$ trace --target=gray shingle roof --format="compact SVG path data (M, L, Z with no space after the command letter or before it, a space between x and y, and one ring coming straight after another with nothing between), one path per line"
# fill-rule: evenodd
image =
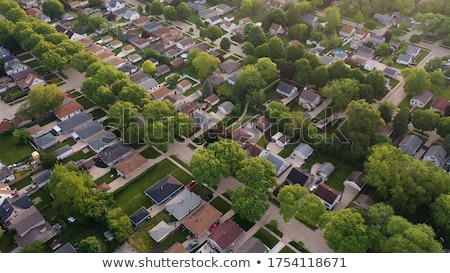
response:
M35 142L38 147L43 150L45 150L55 145L56 145L57 141L56 137L52 134L51 133L47 133L47 134L35 139Z
M405 153L412 156L419 149L423 142L419 137L413 134L405 136L399 144L399 146L403 151Z
M74 133L83 140L88 138L103 130L103 128L102 124L97 121L93 121L83 125L83 126L77 129Z
M60 130L61 129L63 134L68 133L82 126L87 123L92 121L93 119L92 115L87 113L82 112L73 117L58 123L57 126Z
M31 176L31 178L32 182L38 185L45 182L50 180L51 176L51 172L49 169L45 169L38 172Z
M151 187L146 190L145 193L153 202L160 205L166 201L184 187L177 179L170 175L168 175L162 179Z
M129 153L134 149L130 146L121 142L119 142L103 150L99 155L100 159L106 164L113 164L119 160L120 160L120 158ZM112 135L105 135L105 138L101 139L100 139L95 143L92 145L99 145L96 147L101 147L101 145L108 141L111 141L112 137Z
M181 220L188 214L192 211L199 205L202 203L201 197L188 189L184 189L172 199L165 204L165 208L170 215L174 216L177 220Z

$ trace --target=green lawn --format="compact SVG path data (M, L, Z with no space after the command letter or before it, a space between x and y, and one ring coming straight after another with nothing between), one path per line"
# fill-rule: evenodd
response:
M164 221L167 223L173 221L170 217L165 210L163 210L141 226L132 234L129 236L128 241L133 248L134 248L140 253L151 253L159 244L151 238L148 232L150 230L160 222ZM185 240L185 236L184 238L183 242Z
M339 191L343 191L344 187L343 183L348 176L355 170L359 171L363 168L360 166L355 166L347 163L337 158L331 156L314 153L311 157L310 156L302 166L302 169L310 171L312 165L315 163L331 162L335 167L334 171L329 178L325 183L331 187Z
M56 116L52 115L51 115L37 124L41 125L39 126L44 126L54 121L56 121Z
M303 253L308 253L310 252L306 249L305 249L303 245L304 245L303 242L300 241L298 242L291 241L289 244Z
M0 160L2 160L4 164L8 165L19 162L27 157L31 156L31 153L35 150L29 145L16 145L11 134L8 136L4 136L0 137L0 148L1 146Z
M300 144L296 142L295 143L291 143L286 146L283 150L278 153L281 157L286 158L290 156L295 148Z
M90 151L86 153L82 152L84 151L79 151L71 156L66 158L61 161L62 164L66 164L71 161L73 161L75 162L81 159L87 159L95 155L94 154L94 153Z
M206 187L200 184L197 184L190 190L200 196L203 199L207 196L212 193L212 191Z
M222 198L219 196L216 197L210 201L210 204L216 208L218 210L224 214L230 210L231 209L231 205Z
M293 251L290 247L286 246L284 246L280 251L279 253L295 253L295 251Z
M102 118L102 117L106 116L107 113L102 109L100 108L98 108L88 113L92 114L93 118L97 120L98 119Z
M27 177L18 182L13 184L12 186L11 184L9 185L13 188L16 188L18 190L22 189L26 187L31 184L32 181L30 176ZM17 179L17 174L16 177Z
M27 53L25 54L24 54L18 57L19 60L21 61L25 61L29 59L33 58L33 56L31 54Z
M186 163L180 159L176 156L175 155L171 155L170 158L177 162L178 164L182 165L185 169L190 170L190 168L189 164Z
M156 164L118 190L114 191L114 199L117 207L122 207L127 215L131 215L142 206L146 207L150 207L152 204L149 198L143 192L156 183L167 175L170 174L179 180L181 183L186 184L194 178L179 168L168 159L165 159Z
M161 155L158 151L151 146L150 146L139 154L141 154L143 156L148 159L154 159Z
M119 177L117 174L118 173L114 170L111 170L111 171L97 179L98 180L95 180L96 185L98 185L102 183L106 183L108 184L110 183Z
M3 253L8 253L15 249L18 246L13 236L14 236L15 232L11 231L9 231L5 233L0 241L0 251Z
M80 97L75 100L80 103L84 108L86 110L90 108L95 106L95 105L92 101L87 98L83 96L84 97Z
M278 243L278 239L276 238L264 228L260 228L253 236L261 240L267 247L272 248Z
M51 195L50 196L50 192L47 187L43 187L35 192L31 195L29 196L32 201L37 198L42 200L35 206L41 211L44 210L50 207L52 207L51 206L53 199Z
M36 60L33 60L29 62L28 62L25 64L31 67L31 68L35 68L41 65L39 61L40 60L34 59Z

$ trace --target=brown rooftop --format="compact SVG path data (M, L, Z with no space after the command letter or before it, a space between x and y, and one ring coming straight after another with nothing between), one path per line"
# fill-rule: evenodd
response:
M339 196L340 192L324 183L320 183L317 188L314 192L314 194L323 200L330 204L332 204L336 199Z
M147 159L140 154L138 153L133 152L122 160L114 165L113 167L119 171L124 177L126 177L141 167L146 163L147 163Z
M83 106L79 103L76 101L74 101L54 111L54 113L57 117L61 118L65 117L70 114L83 109Z
M209 239L215 242L222 250L226 249L233 243L242 236L245 231L235 222L229 219L227 219L222 223L210 234Z
M200 208L190 215L183 220L183 225L195 235L199 235L206 230L215 222L219 219L222 213L210 204L205 202Z
M149 94L155 99L159 99L164 98L168 93L169 95L170 91L167 87L163 86L161 86Z

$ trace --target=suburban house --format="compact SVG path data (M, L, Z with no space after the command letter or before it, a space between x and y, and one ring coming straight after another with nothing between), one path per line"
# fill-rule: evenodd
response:
M92 121L79 128L72 133L71 136L74 140L81 140L85 141L95 136L98 136L100 132L103 132L103 127L101 123L97 121Z
M399 54L399 55L396 60L396 63L404 65L409 65L412 61L412 57L411 55L403 54Z
M375 69L376 67L376 63L377 65L376 61L368 61L370 62L366 62L363 66L364 69L368 71L371 71Z
M41 150L42 151L44 151L52 147L57 144L57 140L55 136L51 133L48 133L35 139L34 140L35 145L36 143L37 148Z
M142 207L140 208L130 216L130 220L133 225L134 228L136 228L140 226L144 223L149 219L150 219L150 215L149 211L144 207Z
M60 148L53 152L53 154L56 158L58 160L62 160L72 155L73 155L74 151L72 149L70 145L64 145L64 146Z
M383 71L384 76L391 78L393 78L398 74L398 70L390 67L386 67Z
M122 46L123 46L123 42L119 40L113 40L109 42L108 45L112 50L113 48L113 50L118 48Z
M227 219L222 223L211 233L207 239L208 243L213 246L214 249L220 253L225 253L230 252L237 242L244 236L245 232L237 223L229 219Z
M25 64L17 59L12 59L6 62L5 61L4 67L6 74L9 76L13 74L19 73L19 72L30 68Z
M51 176L51 170L47 169L44 169L30 176L31 180L31 184L32 183L40 187L44 186L47 182L50 182Z
M285 33L285 29L279 24L275 23L272 23L269 29L269 34L272 35L281 35Z
M7 184L0 184L0 205L2 205L6 199L8 199L19 196L17 190L13 189Z
M190 117L192 117L194 113L194 112L198 107L197 108L197 104L194 100L193 102L187 102L179 107L178 110L179 112L184 113Z
M237 25L231 21L227 20L223 19L225 20L221 20L220 25L221 28L225 31L229 33L233 31Z
M218 15L217 11L213 9L206 9L202 10L198 12L198 16L202 19L205 20L207 19Z
M305 143L301 143L293 150L293 154L296 156L297 156L303 160L305 160L309 158L313 153L314 151L312 147L309 144Z
M0 184L6 183L15 179L15 177L12 171L5 165L0 161Z
M253 236L246 240L236 251L233 252L238 253L268 253L270 249L259 239Z
M298 93L298 87L295 86L287 83L283 81L280 81L276 89L276 92L286 97L291 97Z
M211 17L206 19L205 22L210 25L217 25L222 21L218 15Z
M176 70L181 69L185 64L185 59L184 59L180 57L177 58L173 60L169 63L170 68Z
M343 184L345 185L343 186L348 186L360 191L363 189L366 184L364 181L363 183L364 173L360 171L353 171L346 179Z
M387 14L385 14L375 13L373 16L373 20L377 21L385 25L389 24L392 20L393 19L391 15Z
M123 19L128 21L132 21L140 18L140 14L137 12L130 9L127 9L124 15L123 14Z
M100 158L106 165L111 166L113 165L127 156L132 153L133 149L132 147L122 142L119 142L105 149L98 154L98 158Z
M96 44L94 45L93 45L87 49L86 50L86 51L91 52L96 55L97 55L102 52L106 50L103 46Z
M421 93L417 94L412 97L411 98L409 104L413 107L422 109L423 108L429 103L433 96L433 94L430 90L426 90Z
M341 192L338 191L324 183L320 183L317 187L313 194L319 197L322 201L328 210L332 210L338 202L339 202L342 195Z
M12 218L24 212L30 207L33 205L30 198L26 194L22 194L15 197L8 197L3 199L2 203L0 203L0 223L4 224L5 223L6 223Z
M234 140L243 146L252 138L252 135L249 133L245 131L241 128L239 128L232 132L232 139Z
M147 16L141 16L138 18L133 20L132 19L130 23L132 27L140 28L145 25L149 23L150 23L150 18Z
M328 162L323 162L318 169L316 174L324 178L325 179L329 178L332 173L334 172L335 168L335 167L332 163Z
M327 67L329 66L336 61L336 59L330 56L326 55L321 55L319 58L323 65Z
M253 127L260 131L260 132L264 133L268 131L272 126L271 122L270 121L267 117L260 115L262 116L260 116L254 120L253 125Z
M165 99L165 98L171 91L171 90L164 86L159 86L161 87L158 87L150 93L150 97L153 99L157 100L161 100Z
M251 157L262 156L264 151L264 148L255 143L246 143L243 148L247 153L248 156Z
M340 36L347 39L351 37L355 34L355 30L356 31L354 27L347 25L342 25L342 26L339 32L339 36Z
M29 119L23 116L17 115L12 119L13 126L14 125L18 127L22 127L26 125L31 122L31 119Z
M138 71L138 67L134 65L127 62L123 65L122 65L117 69L120 71L130 76L132 74Z
M195 40L192 38L186 38L176 43L176 47L182 51L186 51L191 47L195 45Z
M116 169L118 175L124 178L129 178L132 174L141 169L142 166L146 164L148 160L140 154L136 152L133 152L127 156L113 166L114 169Z
M212 94L210 95L204 99L204 102L208 103L212 106L213 106L217 105L220 101L220 100L219 96L215 94Z
M365 194L359 194L358 198L354 201L348 206L349 208L354 207L359 207L367 211L369 210L370 206L372 206L375 202L369 195Z
M226 101L224 102L218 106L218 111L225 115L227 115L231 114L234 108L234 104L233 103L229 101Z
M359 46L356 50L356 54L367 58L372 58L374 55L375 54L375 50L364 46Z
M217 5L213 8L217 11L218 15L222 15L227 13L231 11L233 9L229 6L224 4L219 4Z
M26 129L30 135L33 139L38 138L40 136L41 136L47 132L38 124L36 124L32 126L27 128Z
M92 122L93 118L91 114L82 112L78 114L73 117L60 122L52 128L57 132L57 133L61 135L72 132L77 129L80 128L90 122Z
M110 0L110 1L105 3L105 8L106 6L107 11L113 12L120 9L125 7L125 2L122 0Z
M196 110L193 113L193 117L194 129L203 128L201 127L206 127L209 125L213 118L210 114L204 111Z
M47 83L44 77L40 76L37 74L33 72L29 72L26 77L18 82L17 85L23 90L30 90L39 85L46 85Z
M418 151L423 142L419 137L414 134L411 134L404 137L399 144L398 147L400 147L404 153L409 155L412 156Z
M29 245L34 241L38 240L44 243L51 239L57 234L58 230L50 225L35 206L31 206L23 212L12 218L9 221L8 229L16 231L14 238L20 247L25 247Z
M179 95L173 94L171 93L166 96L165 99L168 100L174 104L176 108L178 108L184 104L185 102L184 98Z
M445 116L445 112L446 108L450 106L450 101L446 99L440 98L436 98L433 102L430 107L430 109L438 113L442 116Z
M286 159L276 154L268 153L267 154L266 159L270 161L274 166L275 168L277 177L278 177L282 174L292 165L292 161L288 158ZM265 153L261 154L264 155L264 154Z
M408 45L406 49L406 54L412 57L413 58L417 58L420 53L420 48L415 46L409 45Z
M153 78L147 77L146 78L144 81L138 83L138 85L139 85L149 92L151 93L152 92L159 88L160 87L159 83ZM153 98L159 98L159 96L160 94L156 93L154 95L153 93ZM161 95L166 94L167 90L162 90L164 91L163 93L161 90ZM145 75L144 73L143 75Z
M186 217L189 213L193 211L202 203L202 199L200 196L186 188L183 189L183 190L170 200L165 203L164 206L167 212L174 217L179 221Z
M303 108L309 111L311 111L315 109L321 102L321 97L313 89L309 89L305 87L299 96L299 105Z
M314 181L314 177L309 173L298 167L293 167L295 168L292 168L288 175L286 179L289 183L294 184L298 184L302 186L304 186L307 184L309 184Z
M400 49L401 45L401 42L392 40L390 41L389 42L389 46L393 53L394 52L395 52Z
M171 175L169 174L158 182L146 190L145 191L145 195L150 198L151 201L157 205L161 205L176 195L180 191L184 188L183 184Z
M237 80L237 73L234 73L234 74L229 77L228 77L227 81L229 85L234 86Z
M241 66L242 65L238 62L234 60L230 59L227 60L219 64L219 68L223 73L227 73L230 74L238 70Z
M280 132L277 132L277 133L273 135L271 139L279 146L283 148L287 146L288 145L290 141L290 137Z
M425 161L430 161L434 163L438 166L442 166L445 161L446 156L447 158L447 153L442 145L434 145L430 147L424 155L422 160Z
M99 153L107 148L111 146L116 142L117 138L115 134L111 132L104 131L99 135L92 139L88 141L87 145L93 152L98 154Z
M74 101L70 103L59 108L54 111L55 116L61 121L64 121L75 116L76 115L82 112L84 108L83 107L81 104L76 101Z
M191 88L192 88L192 83L187 79L185 79L177 83L177 88L182 92L179 94L183 94Z
M141 61L142 59L141 55L140 55L136 53L135 54L131 54L127 56L129 57L127 58L131 63L135 63Z
M371 35L369 39L369 43L370 42L372 43L373 47L377 47L382 44L386 42L386 38L384 36L372 35Z
M313 29L315 29L319 28L319 22L318 17L315 16L311 14L307 13L302 15L302 22L308 25L312 26Z
M199 236L203 233L208 230L208 229L212 224L217 222L222 215L223 214L208 202L203 202L199 208L189 215L183 219L182 223L184 227L190 231L194 236Z

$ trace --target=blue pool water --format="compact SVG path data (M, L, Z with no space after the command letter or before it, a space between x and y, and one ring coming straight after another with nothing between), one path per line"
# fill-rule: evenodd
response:
M334 52L337 53L343 52L343 50L341 49L335 49Z

